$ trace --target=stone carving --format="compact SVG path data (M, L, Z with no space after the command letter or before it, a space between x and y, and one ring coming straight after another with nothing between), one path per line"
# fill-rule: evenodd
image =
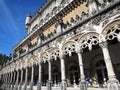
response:
M91 15L95 14L98 10L98 5L97 7L98 1L96 0L88 0L88 1L87 5L89 10L89 14Z
M65 43L62 48L64 54L67 55L72 56L72 53L76 52L76 45L77 45L75 41L69 41Z
M87 49L92 50L92 46L95 45L97 45L99 42L98 36L100 36L96 33L90 33L92 32L88 33L84 35L80 38L79 37L80 42L79 40L80 44L80 48L82 49L89 48Z
M52 51L51 56L51 60L57 60L58 56L59 58L60 53L59 49L56 49Z

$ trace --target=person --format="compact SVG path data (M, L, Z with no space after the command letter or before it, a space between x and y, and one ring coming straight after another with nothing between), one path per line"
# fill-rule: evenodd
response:
M85 79L87 82L87 86L91 86L91 80L89 76L87 75L85 78Z

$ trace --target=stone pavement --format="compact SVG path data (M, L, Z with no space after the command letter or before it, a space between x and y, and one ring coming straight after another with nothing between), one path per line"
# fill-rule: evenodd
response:
M88 88L88 90L107 90L107 88ZM68 87L67 86L67 90L80 90L80 88ZM61 90L60 87L52 87L52 90ZM47 90L46 87L42 87L42 90ZM36 90L35 88L34 90Z

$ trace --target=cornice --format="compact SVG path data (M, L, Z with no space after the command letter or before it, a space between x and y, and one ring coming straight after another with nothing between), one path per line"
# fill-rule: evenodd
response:
M50 20L46 20L43 24L42 26L41 24L38 28L37 30L36 28L36 30L32 32L28 35L22 40L21 41L21 42L14 46L13 49L14 50L18 47L28 39L39 30L43 27L44 27L44 25L45 25L50 21L57 17L59 13L60 15L61 13L61 11L66 8L72 1L72 0L71 1L71 2L70 2L63 8L62 6L61 8L58 13L57 11L55 15L51 15L53 16L48 19ZM51 0L48 2L51 3L49 2L53 0ZM35 19L35 18L34 17L34 19Z

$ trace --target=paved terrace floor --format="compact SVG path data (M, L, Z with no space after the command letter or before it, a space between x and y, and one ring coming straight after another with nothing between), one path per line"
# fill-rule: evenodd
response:
M88 90L109 90L106 88L88 88ZM67 90L80 90L80 88L76 87L78 88L71 87L67 87ZM61 90L60 87L52 87L52 90ZM46 87L42 87L42 90L47 90L47 88ZM33 90L37 90L37 88L35 86Z

